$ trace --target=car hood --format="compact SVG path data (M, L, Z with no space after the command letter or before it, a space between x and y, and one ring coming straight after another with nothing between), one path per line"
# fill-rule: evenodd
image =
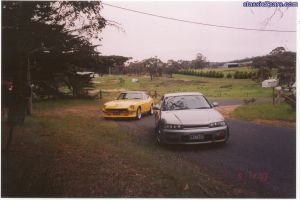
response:
M109 109L118 108L127 108L131 105L135 105L139 104L142 100L136 99L129 99L125 100L116 100L108 102L104 104L105 108L111 108Z
M162 111L162 115L161 116L165 123L172 124L194 125L203 125L208 124L213 122L224 121L224 117L217 111L214 109L191 109L187 110L183 110L167 111Z

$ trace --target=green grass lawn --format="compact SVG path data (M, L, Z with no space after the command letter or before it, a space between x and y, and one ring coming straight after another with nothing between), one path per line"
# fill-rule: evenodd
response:
M241 106L236 109L232 114L232 116L238 118L246 120L266 119L269 120L279 120L290 121L295 122L296 118L296 111L291 108L291 106L285 103L283 103L278 105L266 104L254 104Z
M108 93L103 95L107 95L111 97L117 94L119 89L130 90L141 90L151 92L153 95L155 90L160 96L166 93L175 92L190 92L188 91L201 92L209 98L220 99L226 99L265 98L271 98L272 91L269 89L262 88L260 83L257 83L251 80L234 79L230 79L222 78L224 79L199 77L184 75L177 75L177 74L172 77L174 78L160 77L156 77L151 81L148 76L140 76L142 77L124 75L120 76L115 75L96 78L94 80L95 88L105 90L113 90ZM138 78L140 82L136 83L132 83L131 80L133 78Z

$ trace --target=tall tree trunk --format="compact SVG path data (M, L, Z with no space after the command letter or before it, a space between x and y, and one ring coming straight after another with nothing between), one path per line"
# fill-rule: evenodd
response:
M9 132L7 142L5 148L5 152L8 152L10 148L13 136L13 132L15 127L15 124L13 123L11 123L9 127Z
M149 69L149 71L151 82L153 78L153 73L151 69Z
M27 88L28 92L27 103L27 114L30 115L32 114L32 95L31 80L30 67L30 63L29 56L27 56Z
M25 70L26 68L26 62L27 58L23 54L19 54L17 58L19 61L18 65L13 82L13 85L12 96L9 108L9 114L8 121L17 124L21 124L24 122L26 113L26 105L25 91L24 91L26 83L26 76L27 74Z

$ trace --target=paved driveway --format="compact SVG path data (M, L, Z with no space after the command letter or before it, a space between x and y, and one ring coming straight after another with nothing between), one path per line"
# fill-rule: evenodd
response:
M266 125L260 125L244 121L229 119L227 121L230 128L230 138L228 143L224 146L209 145L193 146L174 146L161 148L161 150L179 154L184 158L194 162L209 170L212 175L216 175L225 181L256 191L260 197L295 198L296 192L296 129L288 128L283 128ZM135 132L154 142L154 116L145 116L142 120L136 121L116 121L119 125L130 130L131 134Z

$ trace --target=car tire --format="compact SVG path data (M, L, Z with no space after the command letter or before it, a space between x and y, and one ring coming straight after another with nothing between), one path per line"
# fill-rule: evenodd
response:
M136 119L139 120L141 119L142 115L141 109L139 106L136 112Z
M163 145L164 143L160 136L161 135L161 131L159 127L158 126L155 130L155 138L158 145Z
M153 104L151 104L149 112L149 115L153 115L154 114L153 105Z

